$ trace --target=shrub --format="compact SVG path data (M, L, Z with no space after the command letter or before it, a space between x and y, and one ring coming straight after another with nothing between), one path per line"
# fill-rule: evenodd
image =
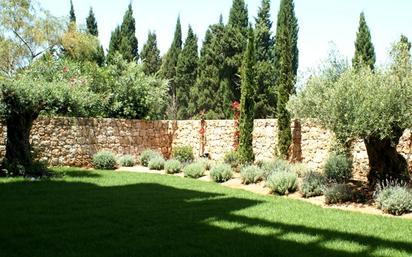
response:
M240 160L239 155L237 151L232 150L232 151L227 152L224 156L224 163L228 164L234 169L238 169L240 166Z
M344 155L332 153L328 158L325 164L324 171L326 177L329 181L337 183L344 183L348 181L348 180L352 178L352 164L350 160Z
M281 159L275 159L273 160L268 161L264 161L261 163L261 167L263 171L263 179L267 180L267 179L272 173L283 172L292 172L290 164L286 161Z
M301 163L293 163L295 164L291 164L291 168L292 172L294 172L299 177L304 177L306 174L311 172L311 171L305 164Z
M146 167L148 166L150 160L158 157L162 157L162 154L157 151L149 149L145 149L140 155L139 158L140 164Z
M223 182L227 181L232 178L233 175L231 166L228 164L218 164L214 166L213 166L210 172L210 176L214 182Z
M310 171L305 174L303 178L301 187L301 191L304 197L310 197L322 195L325 188L326 180L322 173L311 171Z
M124 167L133 167L135 163L134 157L130 155L125 155L121 157L119 161L120 165Z
M175 147L173 148L172 155L175 159L180 161L181 162L189 163L193 161L194 159L193 149L191 146L187 145L188 146L183 146Z
M114 170L116 166L116 159L113 153L108 151L103 151L96 153L93 157L92 161L93 165L96 169L110 170Z
M289 171L278 171L280 172L275 172L270 174L267 179L266 186L270 188L272 191L281 195L286 195L295 191L297 187L297 175Z
M205 158L201 158L196 162L203 164L205 168L205 170L210 170L212 166L212 163L214 163L210 160Z
M180 173L182 169L182 165L180 161L178 160L169 160L165 162L164 167L166 173L169 174L173 174Z
M185 167L184 166L183 172L185 177L196 178L198 178L204 176L205 170L205 168L203 164L201 163L193 163L191 164L190 164Z
M160 170L164 169L165 161L163 157L156 157L152 159L151 159L148 164L149 169L154 170Z
M392 186L385 187L379 190L376 195L375 200L379 208L385 212L394 215L403 215L401 214L412 212L412 193L409 189L404 186L398 185L394 185L396 186L390 185Z
M352 200L352 190L350 186L345 184L335 184L325 189L324 193L325 197L325 203L328 204L334 204L347 202Z
M251 166L246 166L242 168L240 173L242 182L244 184L256 183L262 180L263 178L264 172L262 169L255 165L249 165Z

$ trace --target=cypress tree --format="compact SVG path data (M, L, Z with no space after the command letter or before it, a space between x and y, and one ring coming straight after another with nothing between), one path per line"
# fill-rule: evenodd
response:
M173 41L171 46L163 60L160 72L161 77L169 80L169 94L173 101L170 104L169 109L171 109L169 114L173 114L171 118L175 118L176 114L175 106L176 88L175 78L176 74L176 68L179 56L181 52L182 48L182 35L181 28L180 17L178 17Z
M90 6L89 14L87 18L86 17L86 21L87 29L88 33L94 36L98 37L98 28L96 19L92 8Z
M246 47L247 43L248 19L248 11L246 6L244 0L233 0L233 3L230 12L228 23L225 29L223 54L225 55L224 68L225 89L224 96L224 101L228 108L233 101L240 101L240 68L242 64L242 60ZM231 112L227 112L227 116L229 116Z
M369 28L366 22L365 16L363 12L360 15L359 26L355 43L355 54L353 59L352 64L355 69L358 69L360 66L365 65L369 67L373 70L375 65L376 57L374 48L373 44L371 40L371 36Z
M146 42L140 55L142 60L143 66L143 70L146 75L152 75L156 74L159 70L161 65L160 50L158 49L157 42L157 37L155 33L149 31L148 38L147 42Z
M71 5L70 9L70 13L69 18L70 16L70 22L72 23L76 23L76 17L73 4L72 0L70 0L70 5Z
M295 89L294 87L296 80L298 65L298 56L299 52L297 47L298 33L298 22L294 10L294 4L293 0L281 0L277 23L275 50L275 58L277 97L278 137L278 146L277 144L278 155L282 157L287 157L288 149L292 141L291 128L291 122L290 115L286 108L286 105L289 100L290 95L294 93Z
M197 43L198 39L194 33L191 27L189 25L188 33L187 37L185 41L183 50L179 56L178 61L176 68L176 76L175 80L176 90L176 98L178 110L177 115L178 119L189 119L188 105L190 100L190 90L195 84L197 76L198 60L198 47Z
M254 96L256 88L255 81L255 68L256 58L254 37L254 33L251 27L249 30L248 41L247 49L244 56L241 75L241 88L240 111L240 116L239 127L240 131L239 146L239 154L240 158L243 163L251 163L254 161L253 144L253 135L252 137L254 122L254 115L255 105Z
M119 51L121 41L121 37L120 26L117 26L113 32L111 33L111 37L108 50L107 59L108 63L111 63L112 60L115 55L115 53Z
M274 72L275 74L274 63L274 38L271 31L272 25L270 17L270 0L262 0L262 4L258 11L258 15L256 19L255 31L256 57L257 61L255 69L256 71L257 87L256 96L256 103L255 118L263 119L272 116L272 118L276 110L276 93L274 87L275 81Z
M130 3L124 16L120 31L121 37L120 45L119 47L119 51L122 55L124 59L130 62L135 61L137 62L139 58L138 47L138 41L136 37L135 18L134 20L132 6Z

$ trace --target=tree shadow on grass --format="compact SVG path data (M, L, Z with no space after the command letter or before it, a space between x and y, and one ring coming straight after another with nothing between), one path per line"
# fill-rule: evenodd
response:
M372 251L382 248L401 250L408 256L412 254L412 245L404 242L384 240L376 237L269 221L237 215L237 211L264 203L260 201L230 197L223 194L209 193L175 188L158 184L139 184L111 187L100 187L93 184L46 181L37 183L23 182L0 184L0 256L12 257L17 256L60 256L226 256L317 256L374 256ZM327 247L330 242L344 241L363 246L359 250L351 251ZM293 240L287 236L299 235L300 240Z

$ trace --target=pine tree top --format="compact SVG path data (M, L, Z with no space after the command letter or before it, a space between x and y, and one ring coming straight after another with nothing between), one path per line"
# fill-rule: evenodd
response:
M371 39L371 35L370 30L367 24L364 12L360 13L359 26L355 43L355 55L353 59L353 67L356 69L363 65L369 66L373 71L376 60L375 50Z
M230 12L229 16L228 25L231 26L238 28L247 28L249 24L248 19L248 10L244 0L233 0L233 3Z
M98 27L97 23L92 7L90 7L89 14L87 18L86 17L86 22L88 33L92 35L97 37L98 35Z
M73 4L72 0L70 0L70 6L71 4L70 11L70 22L76 23L76 17Z
M178 49L182 49L182 43L183 45L182 38L182 31L181 27L180 14L177 19L174 35L174 37L171 48Z

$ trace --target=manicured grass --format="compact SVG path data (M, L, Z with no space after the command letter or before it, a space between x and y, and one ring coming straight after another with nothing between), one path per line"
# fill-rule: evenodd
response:
M107 171L90 172L72 169L59 169L58 173L65 173L65 177L36 182L20 179L0 179L0 256L62 257L69 256L227 256L234 256L357 256L361 257L376 256L412 256L412 221L398 218L392 218L325 209L299 201L272 196L262 196L240 190L231 189L212 183L178 177L149 174L119 173Z

